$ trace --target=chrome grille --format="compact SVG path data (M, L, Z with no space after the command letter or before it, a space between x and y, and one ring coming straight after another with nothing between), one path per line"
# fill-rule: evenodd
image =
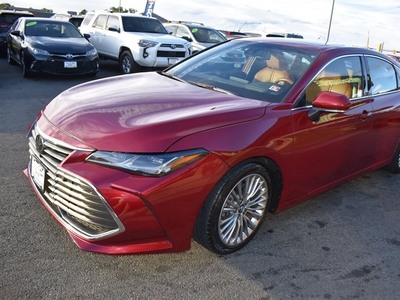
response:
M76 149L46 136L35 126L31 131L29 137L29 150L31 157L35 157L45 169L45 177L43 189L32 179L31 164L29 166L29 170L30 176L37 189L48 206L59 218L59 220L75 233L87 239L97 239L117 233L123 229L122 225L111 209L108 204L91 184L59 168L60 164ZM38 149L36 140L39 135L43 144L38 143L42 149Z
M175 48L184 48L184 45L180 44L161 44L160 48L161 47L165 47L174 49Z

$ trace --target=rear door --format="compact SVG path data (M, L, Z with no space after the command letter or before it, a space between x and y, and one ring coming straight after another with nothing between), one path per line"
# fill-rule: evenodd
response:
M105 40L106 42L105 35L105 28L107 21L108 15L104 14L99 14L93 23L92 27L89 32L90 36L90 41L99 53L100 54L104 55L105 53Z
M369 152L368 161L372 164L377 164L389 160L393 157L395 149L399 142L400 134L400 110L399 105L400 101L399 78L399 69L387 60L380 57L372 56L366 56L365 59L367 67L367 79L368 77L367 93L373 108L371 117L372 123L372 131L370 137L373 142L370 146L373 147Z
M104 54L110 57L119 58L116 56L119 53L121 29L122 24L120 22L120 17L115 15L109 15L106 21L105 28L102 34L102 50Z

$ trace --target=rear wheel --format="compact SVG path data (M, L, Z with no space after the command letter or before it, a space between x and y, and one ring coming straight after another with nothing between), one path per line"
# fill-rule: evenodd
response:
M120 57L119 64L121 73L126 74L138 72L140 71L140 67L135 61L132 56L131 52L128 50L127 50L123 52Z
M395 153L391 162L387 167L387 169L391 172L396 174L400 173L400 143L397 148Z
M253 162L249 162L238 166L233 169L225 175L210 194L204 204L196 222L193 239L206 248L216 253L223 254L231 253L238 250L247 244L254 236L260 228L265 215L269 207L271 195L271 179L266 169L258 163Z
M30 77L31 73L29 70L29 66L26 65L26 60L24 52L22 51L20 56L21 62L21 68L23 77L28 78L26 77Z

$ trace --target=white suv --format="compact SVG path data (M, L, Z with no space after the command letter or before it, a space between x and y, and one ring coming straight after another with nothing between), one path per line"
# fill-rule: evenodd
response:
M190 43L182 39L171 36L166 30L160 21L155 18L147 17L139 15L124 13L117 13L99 12L97 13L89 13L79 28L82 34L90 34L90 41L97 50L100 57L103 58L117 60L119 63L120 71L125 74L139 71L141 67L158 68L163 68L174 64L178 61L191 55L191 47Z

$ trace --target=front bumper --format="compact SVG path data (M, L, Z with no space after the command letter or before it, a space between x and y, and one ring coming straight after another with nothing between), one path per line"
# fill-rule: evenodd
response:
M75 147L47 135L35 125L29 135L30 161L25 172L36 194L50 213L68 232L78 247L84 250L107 254L178 252L188 250L190 246L193 227L202 204L218 179L226 170L226 165L213 155L209 155L201 161L162 178L136 176L117 170L103 167L85 162L85 158L94 150ZM43 171L36 169L42 167Z
M47 58L36 58L32 57L29 70L35 73L41 73L59 75L79 75L94 74L98 72L100 67L99 60L98 58L89 59L85 57L80 57L70 60L52 56Z

